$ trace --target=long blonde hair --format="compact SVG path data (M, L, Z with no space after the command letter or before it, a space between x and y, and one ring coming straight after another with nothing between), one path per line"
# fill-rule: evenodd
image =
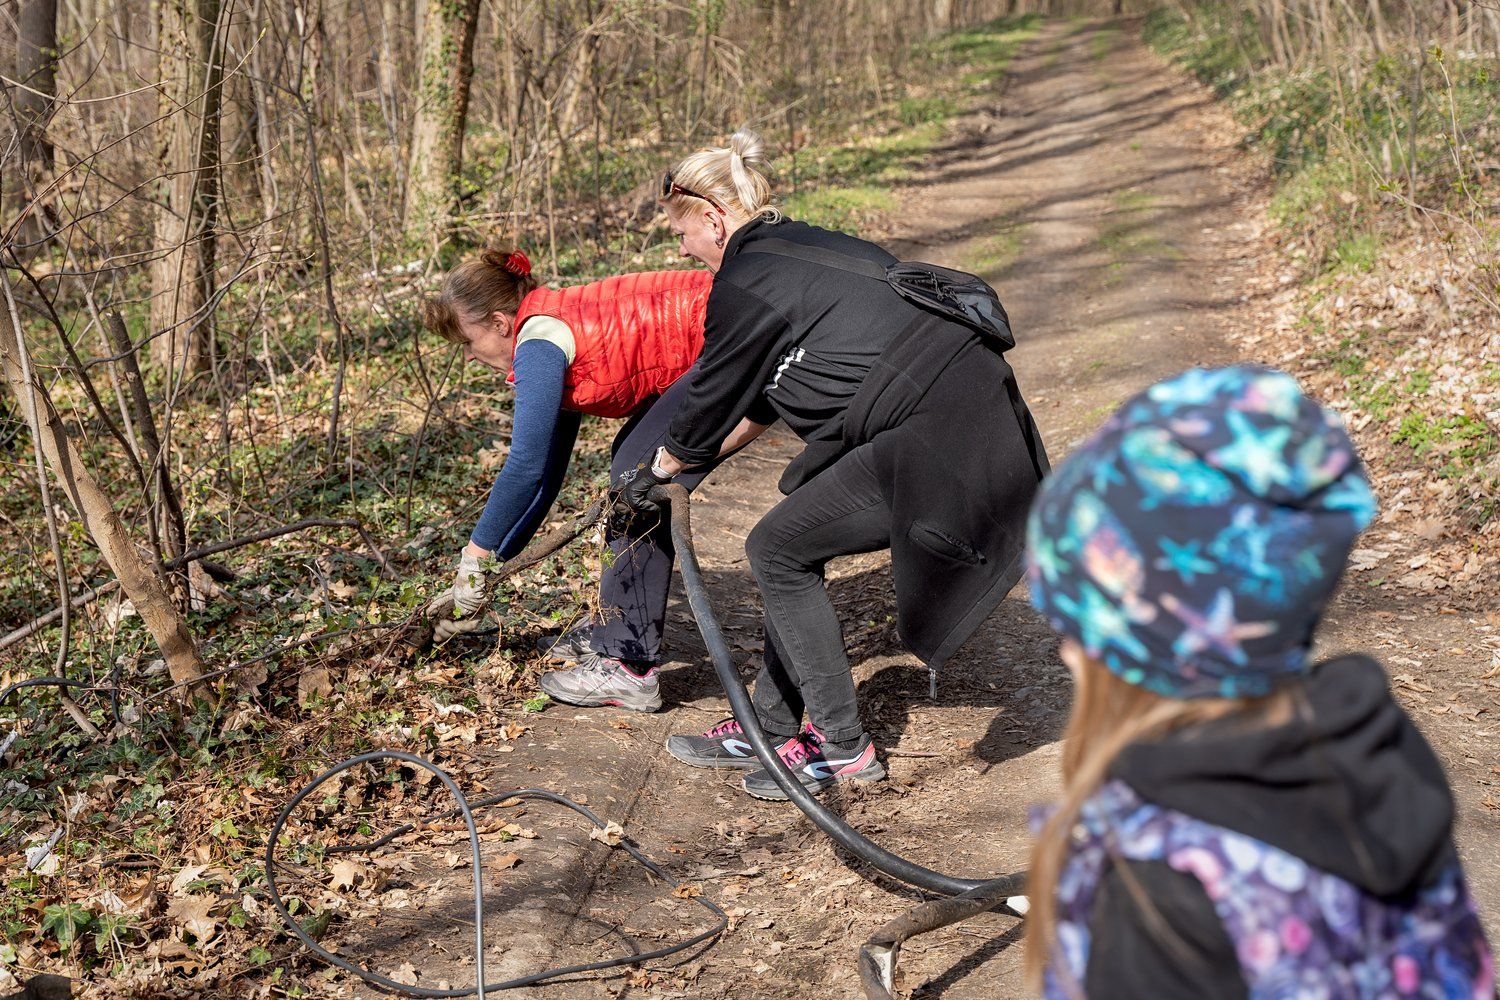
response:
M1186 700L1170 698L1125 682L1097 660L1084 656L1078 674L1072 709L1065 734L1062 756L1062 800L1039 834L1033 848L1027 891L1030 907L1027 918L1024 972L1029 988L1042 990L1043 975L1056 944L1057 884L1069 854L1070 834L1087 799L1100 787L1117 756L1132 743L1157 740L1173 732L1206 723L1229 719L1247 728L1275 725L1290 720L1295 711L1294 688L1284 687L1260 698L1199 698ZM1131 893L1147 909L1146 920L1167 934L1166 926L1142 892Z
M779 221L782 213L771 204L774 191L761 169L765 161L763 139L749 128L741 128L731 136L727 147L707 147L687 156L672 167L668 174L675 185L660 201L671 211L693 198L690 191L716 204L725 211L748 220L759 217L769 222Z

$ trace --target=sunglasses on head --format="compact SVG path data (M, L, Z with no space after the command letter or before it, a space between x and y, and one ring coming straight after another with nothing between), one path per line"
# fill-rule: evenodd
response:
M697 198L708 202L720 211L724 211L723 206L715 199L680 185L674 179L672 170L668 170L662 177L660 197L663 201L675 195L682 195Z

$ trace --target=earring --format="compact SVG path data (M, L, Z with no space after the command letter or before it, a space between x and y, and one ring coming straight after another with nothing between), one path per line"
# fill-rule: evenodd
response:
M718 248L722 248L725 241L723 235L716 235L715 242L715 246Z

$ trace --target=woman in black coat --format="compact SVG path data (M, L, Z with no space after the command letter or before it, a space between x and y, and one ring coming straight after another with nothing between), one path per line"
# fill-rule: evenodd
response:
M877 780L885 774L860 717L841 630L823 581L826 562L840 555L891 549L900 635L909 648L934 669L958 649L1019 579L1024 520L1048 460L1007 362L990 340L907 301L883 281L789 255L811 247L887 266L896 258L870 242L782 218L758 169L761 140L743 129L725 147L695 152L664 175L660 195L683 254L701 261L715 276L708 303L704 347L684 400L651 464L623 488L627 501L647 505L650 486L716 458L732 433L741 443L779 418L807 444L780 479L785 498L760 521L747 539L747 553L765 604L765 662L753 688L758 719L802 784L816 791L842 780ZM676 758L697 766L759 767L732 719L702 734L669 738L667 748ZM744 779L745 790L759 798L785 798L767 772L756 769Z

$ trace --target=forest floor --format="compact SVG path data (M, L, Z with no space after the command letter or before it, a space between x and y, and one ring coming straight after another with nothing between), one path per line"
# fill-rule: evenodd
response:
M1278 247L1264 220L1264 176L1239 148L1240 131L1211 95L1141 46L1130 23L1048 23L1017 59L990 106L956 120L931 161L902 191L888 238L899 254L981 271L1002 291L1021 343L1011 358L1056 462L1130 394L1186 366L1246 360L1284 363L1279 344L1251 343L1278 300ZM690 897L698 891L728 907L735 925L722 941L675 964L540 987L537 996L860 996L854 960L858 941L919 899L838 852L792 807L752 801L736 787L742 772L690 770L664 753L667 734L703 730L728 713L681 597L670 612L665 711L651 716L551 705L496 753L476 744L471 769L492 789L539 784L586 800L691 888L670 894L566 816L537 805L505 812L531 836L487 849L491 979L663 944L706 922ZM837 561L828 574L855 667L864 719L888 758L889 782L832 791L830 806L883 845L943 871L979 876L1026 867L1026 809L1053 793L1070 689L1051 634L1017 588L941 674L936 701L928 700L927 673L896 639L887 558L874 554ZM1500 937L1500 818L1496 794L1500 686L1493 678L1500 619L1477 592L1406 586L1363 571L1353 573L1326 619L1324 647L1365 649L1384 658L1397 691L1441 756L1457 794L1459 847L1492 938ZM338 947L408 981L457 986L472 981L470 891L463 847L410 860L403 884L427 888L339 938ZM694 499L701 557L723 622L750 678L759 651L759 602L743 556L745 533L778 498L775 479L797 442L776 429L708 481ZM987 997L1020 988L1021 931L1015 919L989 915L914 942L902 952L900 986L914 997ZM1410 520L1427 514L1395 502L1363 543L1418 570L1424 543ZM328 996L346 992L345 978L328 977Z

